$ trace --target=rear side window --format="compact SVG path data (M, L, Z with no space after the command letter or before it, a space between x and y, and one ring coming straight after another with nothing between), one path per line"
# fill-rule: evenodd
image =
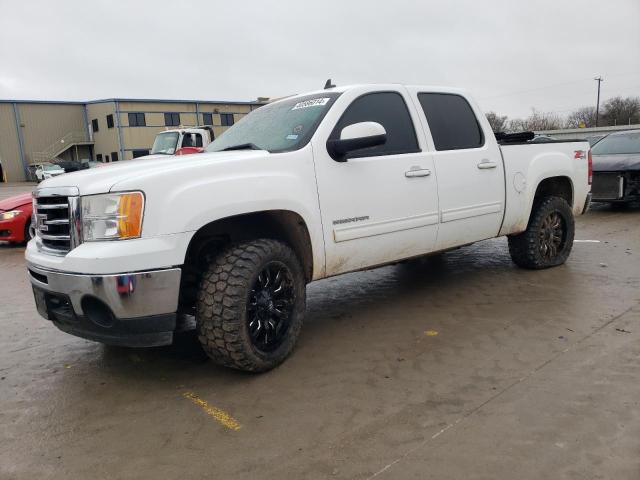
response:
M368 149L364 149L350 154L349 158L411 153L420 152L413 123L404 99L398 92L377 92L363 95L352 102L340 119L331 135L332 140L339 138L341 130L345 127L360 122L371 121L379 123L385 128L387 135L386 144Z
M478 148L484 146L484 135L475 115L467 100L460 95L436 93L419 93L418 98L428 122L436 150L452 150Z

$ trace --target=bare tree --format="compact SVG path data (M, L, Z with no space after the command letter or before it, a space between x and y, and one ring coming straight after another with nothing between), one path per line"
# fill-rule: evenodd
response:
M619 96L610 99L605 102L602 108L602 121L601 125L623 125L640 123L640 97L628 97L624 98Z
M508 121L508 117L499 115L492 111L485 114L492 128L493 132L504 132L507 126Z
M531 113L526 119L514 119L509 122L509 131L536 131L561 129L563 124L561 117L552 112L539 112L533 108Z
M596 112L595 107L583 107L576 110L569 114L566 120L565 125L566 128L572 128L595 127L596 116Z

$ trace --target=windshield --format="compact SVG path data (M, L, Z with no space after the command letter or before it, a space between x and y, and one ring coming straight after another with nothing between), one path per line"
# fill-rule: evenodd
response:
M616 134L610 135L601 140L593 146L592 154L597 155L624 154L640 154L640 130L635 132L630 132L622 134Z
M168 132L166 133L162 133L157 135L152 148L150 154L163 154L172 155L175 153L178 140L179 134L178 132Z
M255 110L241 120L208 146L206 150L210 152L220 151L239 147L266 150L272 153L296 150L307 144L320 122L340 93L331 92L287 99L263 106Z

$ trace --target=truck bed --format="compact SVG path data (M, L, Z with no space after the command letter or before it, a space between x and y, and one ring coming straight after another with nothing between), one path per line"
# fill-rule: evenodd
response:
M535 190L529 186L539 185L542 179L552 176L565 177L571 186L573 194L570 202L575 215L579 215L583 212L590 186L588 182L588 168L587 153L590 147L588 141L576 140L559 140L554 142L538 143L523 142L500 144L499 146L504 164L505 180L506 207L500 235L519 233L526 229L535 194ZM576 158L576 152L585 152L581 157Z

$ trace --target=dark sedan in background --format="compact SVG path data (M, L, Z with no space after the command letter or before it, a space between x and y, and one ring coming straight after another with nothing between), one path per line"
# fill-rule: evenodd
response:
M640 199L640 130L627 131L612 133L596 143L592 148L593 162L593 178L592 189L593 201L619 203L624 203Z

